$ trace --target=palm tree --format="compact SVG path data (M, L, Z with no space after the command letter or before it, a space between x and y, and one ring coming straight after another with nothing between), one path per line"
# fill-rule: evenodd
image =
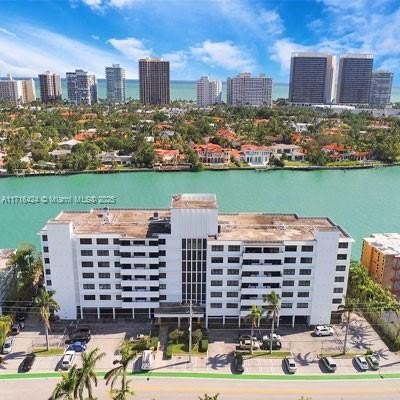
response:
M345 300L345 304L338 307L338 311L339 309L344 313L346 313L346 328L344 341L343 348L343 354L346 354L346 350L348 337L348 332L350 324L351 313L354 312L357 306L357 301L353 298L346 298Z
M77 376L77 372L76 365L73 365L69 371L65 374L61 374L62 380L56 386L49 400L56 400L60 399L69 400L75 400L76 398L74 395L74 389L76 384Z
M260 320L263 312L261 308L256 306L257 305L253 305L251 311L251 313L246 317L250 320L251 326L251 333L250 350L250 354L253 354L253 342L254 328L258 326Z
M50 321L49 323L50 316L53 311L57 311L61 308L53 297L54 292L42 289L37 296L34 301L34 306L37 307L40 317L44 325L46 338L46 347L49 351L49 343L48 334L50 327Z
M87 400L94 400L92 382L97 388L97 378L94 370L95 368L96 362L105 356L104 352L100 353L99 348L96 348L91 351L87 353L82 353L82 367L77 370L77 377L76 384L74 390L74 394L75 398L84 399L83 392L86 387L88 393Z
M115 367L107 372L104 377L107 385L111 382L111 393L114 400L126 400L129 395L133 395L134 393L129 387L129 383L132 381L126 381L127 373L127 369L129 362L133 360L136 356L136 351L132 349L132 345L128 341L124 341L120 348L120 359L114 360L113 364ZM121 378L121 385L120 389L113 389L116 383L118 378Z
M274 332L274 328L275 320L279 319L280 303L280 296L274 291L272 291L266 295L263 296L263 301L267 303L268 303L269 316L271 317L272 321L271 325L270 346L270 353L272 353L272 346L273 342L272 337Z
M202 400L219 400L219 393L218 393L214 395L211 395L205 394L204 397L200 397L197 399Z

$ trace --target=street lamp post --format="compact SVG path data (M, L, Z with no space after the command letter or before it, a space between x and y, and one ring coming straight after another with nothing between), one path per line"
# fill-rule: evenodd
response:
M189 339L189 363L191 363L192 359L192 313L192 300L189 300Z

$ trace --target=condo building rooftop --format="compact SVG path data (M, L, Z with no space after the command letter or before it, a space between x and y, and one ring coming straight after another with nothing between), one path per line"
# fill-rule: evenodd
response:
M369 237L363 239L367 242L372 246L378 249L386 255L396 255L400 256L400 233L381 233L377 234L373 234Z

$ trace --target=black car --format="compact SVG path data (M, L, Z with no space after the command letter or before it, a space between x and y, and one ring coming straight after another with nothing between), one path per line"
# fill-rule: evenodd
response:
M25 320L25 314L22 312L18 312L16 315L16 321L20 322L24 322Z
M282 344L280 340L273 340L272 343L272 350L279 350L282 348ZM271 346L270 340L264 340L262 346L260 347L264 350L270 350L270 344Z
M233 363L234 369L236 373L243 373L244 371L243 361L243 357L241 353L235 353L234 356Z
M32 367L36 357L35 354L31 353L33 354L28 354L21 363L19 368L20 372L26 372L30 371Z

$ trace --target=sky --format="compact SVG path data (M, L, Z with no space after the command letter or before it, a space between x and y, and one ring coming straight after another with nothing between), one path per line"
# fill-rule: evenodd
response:
M65 77L65 72L80 68L95 74L99 78L104 77L104 67L117 62L125 67L127 78L137 79L137 59L148 56L161 57L171 62L171 78L177 80L194 80L203 75L224 80L241 72L264 73L276 82L284 83L288 81L291 53L295 51L321 51L338 55L351 52L374 53L374 68L392 70L396 84L400 84L400 77L396 74L400 67L400 0L392 0L155 0L0 0L0 76L10 73L17 77L35 76L46 70L51 70Z

